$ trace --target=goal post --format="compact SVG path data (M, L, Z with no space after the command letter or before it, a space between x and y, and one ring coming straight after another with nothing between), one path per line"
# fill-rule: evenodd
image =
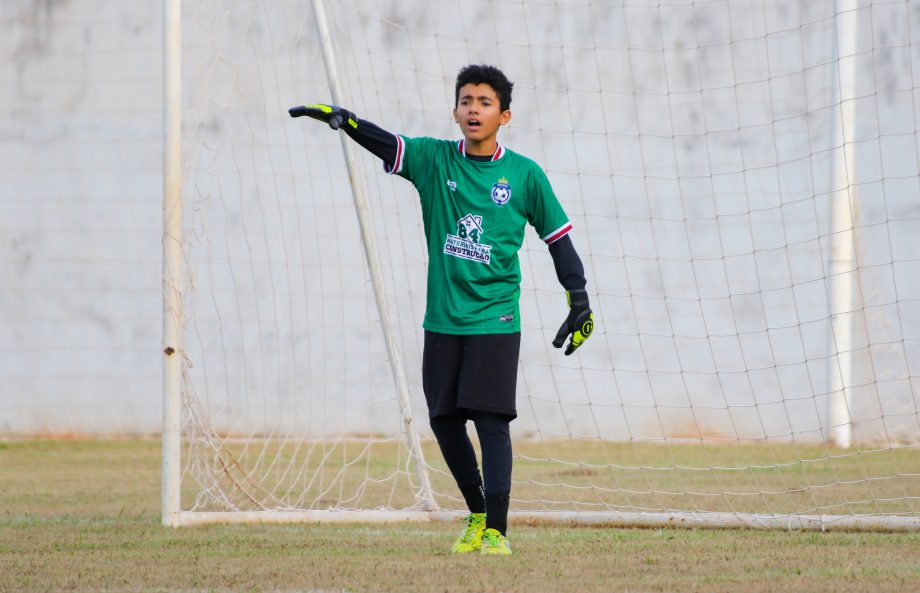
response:
M163 86L164 90L163 211L163 403L161 494L162 523L171 527L178 525L181 508L180 491L181 475L181 400L183 361L182 333L184 329L182 299L184 280L183 251L183 215L181 153L181 62L182 0L163 0Z
M286 116L291 105L331 100L394 132L453 139L453 76L466 63L495 63L515 82L512 119L499 141L543 166L575 228L573 239L585 265L597 330L571 358L549 346L566 309L547 249L530 230L520 253L522 333L510 519L528 523L811 529L920 530L920 259L914 236L920 231L917 96L911 72L920 43L907 1L813 3L709 0L698 2L425 2L417 0L322 2L215 0L193 4L164 0L164 333L163 524L176 526L216 522L374 522L455 520L465 508L426 423L420 371L427 257L423 223L413 187L381 172L379 161L327 127Z
M401 416L404 426L403 430L411 456L410 462L415 468L419 485L418 498L424 509L431 511L438 509L429 481L409 394L409 387L404 368L400 343L390 319L388 301L380 264L376 236L370 218L370 212L361 174L356 162L353 146L343 134L339 134L349 181L359 223L361 240L368 268L389 358L391 371L396 385ZM340 88L334 51L322 0L312 0L312 7L332 99L337 104L344 104L344 96Z
M845 108L844 98L856 97L856 70L854 57L858 54L856 43L858 32L858 4L852 0L837 0L836 55L836 85L831 85L839 111L838 123L835 127L835 145L844 147L844 156L838 153L835 164L836 186L846 188L840 199L830 201L829 217L832 222L833 235L828 266L830 281L831 311L833 330L830 335L839 377L839 384L829 399L829 441L837 447L850 448L852 441L852 429L847 390L852 386L852 369L850 357L854 327L848 314L859 306L855 298L857 287L850 274L856 262L853 216L853 209L858 207L857 185L849 180L856 180L856 163L852 156L853 140L856 132L855 110ZM848 147L852 158L845 157Z
M165 525L174 526L193 523L194 519L183 517L181 507L181 437L180 433L183 317L182 312L183 273L181 239L182 235L181 140L181 56L182 0L164 0L164 254L164 385L162 475L162 520ZM404 435L410 453L409 464L414 467L419 487L415 497L424 511L438 511L431 487L409 397L409 389L403 368L400 346L389 320L386 293L383 284L374 233L368 220L368 206L362 181L357 171L351 145L342 137L342 150L361 231L361 239L377 302L392 372L398 394ZM322 49L323 60L333 100L341 103L333 50L322 0L313 0L312 9ZM350 519L355 521L384 520L380 511L372 513L352 513ZM294 520L315 520L326 515L321 511ZM397 514L398 517L412 517L418 513ZM293 520L291 513L281 515L286 520ZM265 522L264 512L256 516ZM245 518L246 513L237 513L236 517ZM212 520L229 521L213 516Z

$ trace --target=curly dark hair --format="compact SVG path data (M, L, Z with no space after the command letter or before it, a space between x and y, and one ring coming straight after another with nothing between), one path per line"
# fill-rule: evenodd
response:
M507 111L510 107L513 84L502 71L492 65L469 65L462 68L457 75L455 90L455 109L458 105L460 89L467 84L486 84L492 87L498 97L501 111Z

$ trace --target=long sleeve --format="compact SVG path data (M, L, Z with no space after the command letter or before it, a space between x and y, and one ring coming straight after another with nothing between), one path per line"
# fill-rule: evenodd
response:
M365 149L384 161L385 165L391 168L397 157L398 143L396 136L373 123L364 119L356 118L358 122L357 128L347 125L341 127L349 136Z
M553 259L554 265L559 283L567 290L577 290L584 289L586 285L586 279L584 273L584 267L581 260L576 251L570 236L567 235L549 245L549 251Z

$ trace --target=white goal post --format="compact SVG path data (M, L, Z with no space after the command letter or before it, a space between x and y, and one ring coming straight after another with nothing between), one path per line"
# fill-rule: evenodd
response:
M455 520L464 506L428 429L420 373L427 254L415 191L407 182L381 173L379 161L324 125L287 117L288 106L331 100L392 131L414 136L457 137L451 116L455 72L466 63L495 63L515 82L511 120L499 140L543 165L576 229L572 237L585 264L597 331L577 354L567 358L549 345L565 313L565 298L545 247L530 231L520 254L522 333L511 513L512 521L654 526L920 530L920 169L920 32L913 0L807 3L790 0L542 1L311 0L211 0L193 4L164 0L163 464L162 520L172 526L217 522L373 522Z

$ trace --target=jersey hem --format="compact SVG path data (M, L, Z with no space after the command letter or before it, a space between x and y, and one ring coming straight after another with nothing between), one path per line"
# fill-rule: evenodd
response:
M445 326L424 322L423 329L429 331L442 334L455 335L474 335L497 334L507 334L520 333L521 330L519 325L510 326L505 324L501 326L487 326L467 327Z

